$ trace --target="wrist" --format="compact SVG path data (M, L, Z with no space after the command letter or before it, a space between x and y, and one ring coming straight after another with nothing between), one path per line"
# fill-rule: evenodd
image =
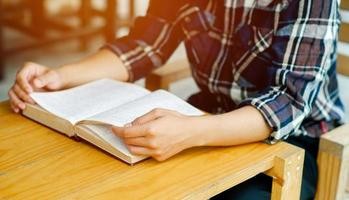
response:
M67 88L67 78L64 76L66 76L64 72L63 72L61 68L63 68L61 67L57 69L55 69L55 70L58 75L60 82L62 90L63 88Z
M210 121L211 120L207 120L207 116L197 116L193 117L189 117L189 118L187 121L187 126L185 127L188 127L186 131L190 135L189 140L189 148L191 147L195 147L206 146L208 142L209 138L206 136L210 129L209 127L211 126Z
M77 79L77 75L75 73L73 69L77 66L69 65L64 65L55 70L58 74L59 75L62 86L62 88L70 88L76 86L77 86L75 82L77 81L73 78Z

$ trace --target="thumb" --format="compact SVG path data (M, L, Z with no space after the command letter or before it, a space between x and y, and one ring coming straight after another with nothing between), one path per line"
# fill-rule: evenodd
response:
M145 114L137 118L132 122L131 121L131 125L139 125L147 123L162 117L167 115L171 114L172 111L164 109L158 108L156 108Z
M112 128L112 132L113 130L114 134L122 138L142 137L146 136L148 134L147 127L148 126L140 125L134 125L136 126L121 127L113 126Z
M58 89L59 87L58 75L54 72L52 71L50 71L42 75L37 77L33 80L34 86L38 88L42 88L46 87L48 89Z

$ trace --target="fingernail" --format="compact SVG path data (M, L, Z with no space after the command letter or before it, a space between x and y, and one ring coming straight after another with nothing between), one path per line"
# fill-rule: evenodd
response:
M114 127L112 127L112 133L117 136L120 137L122 136L120 136L118 131L117 130L116 132Z
M35 101L33 99L29 98L29 103L34 104L35 104Z
M18 105L21 109L25 109L25 104L21 103Z
M41 87L42 85L42 81L40 79L36 79L35 78L34 83L37 87Z
M18 113L19 111L18 107L17 109L16 107L14 110L15 113Z
M125 127L128 128L126 127L131 127L132 125L132 123L128 123L123 126Z
M116 133L117 127L113 126L111 128L114 133Z

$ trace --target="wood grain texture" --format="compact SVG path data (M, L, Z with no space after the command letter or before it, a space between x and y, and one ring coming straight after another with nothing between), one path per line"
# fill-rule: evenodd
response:
M21 116L10 112L8 102L0 103L0 199L92 199L206 199L254 176L259 173L272 169L276 159L292 159L303 152L299 148L283 142L271 146L266 144L257 143L235 147L221 148L196 148L185 151L164 162L159 162L149 159L134 166L130 166L116 159L86 143L74 141L65 136ZM283 169L278 165L277 169L284 172L287 168ZM298 189L288 191L297 193Z
M300 199L300 186L302 183L302 177L304 157L304 150L292 155L288 154L279 157L275 157L275 166L270 170L266 173L273 177L272 190L272 195L271 199L274 200L283 199L281 200L296 199Z
M345 172L338 171L342 174L342 173L346 173L348 174L343 174L345 176L340 180L335 180L337 181L341 184L346 184L346 193L344 198L349 199L349 181L348 179L349 175L348 164L349 161L344 161L348 163L341 163L343 160L338 157L334 157L336 158L338 164L343 166L336 166L338 170L342 170L338 167L343 167ZM338 56L337 63L337 71L342 74L349 77L349 56L347 56L339 54ZM341 28L339 33L339 37L341 41L349 43L349 23L341 23ZM349 0L342 0L341 3L341 9L345 10L347 13L349 10ZM339 142L343 139L338 137L337 135L341 135L338 131L334 137L335 141L337 139ZM338 188L339 192L342 192L343 188ZM348 142L349 136L344 136ZM346 129L349 133L349 128L347 124ZM347 145L344 145L344 148L349 148L347 143ZM338 176L337 173L336 174L335 178L339 177ZM343 127L341 131L342 132L343 131L344 133ZM340 184L340 187L344 187L342 186ZM340 182L345 182L343 183Z
M319 173L318 184L316 199L323 200L342 200L345 196L346 186L348 179L349 157L349 124L347 124L335 129L332 131L322 136L320 140L319 151L317 160Z

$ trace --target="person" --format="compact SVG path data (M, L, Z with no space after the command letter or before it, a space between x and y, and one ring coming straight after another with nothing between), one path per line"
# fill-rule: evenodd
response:
M76 86L101 78L110 78L121 81L135 81L145 76L154 69L163 65L181 42L184 42L193 77L201 91L189 97L188 102L205 111L214 114L209 116L190 117L170 110L156 109L140 117L125 127L113 127L113 132L123 139L130 151L135 154L148 155L160 161L165 160L185 149L197 146L231 146L261 141L271 144L284 140L305 149L305 163L302 182L301 199L312 199L316 193L317 171L316 159L319 136L343 123L343 106L338 94L336 71L336 46L339 23L338 1L326 0L224 0L179 0L173 1L151 0L146 16L137 18L129 34L105 45L96 53L80 61L53 69L34 63L26 63L18 73L14 84L9 93L11 107L16 113L25 108L25 103L35 103L28 94L34 91L48 91L59 90ZM271 179L263 175L259 175L212 198L214 199L270 199Z

